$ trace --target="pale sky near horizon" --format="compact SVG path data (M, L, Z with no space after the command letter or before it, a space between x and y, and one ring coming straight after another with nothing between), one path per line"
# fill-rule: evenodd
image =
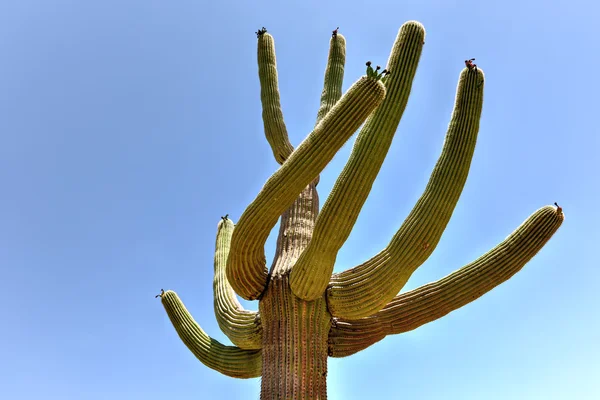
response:
M348 42L344 90L363 74L365 60L384 65L401 23L414 19L423 23L428 34L408 105L389 154L353 232L337 259L337 272L370 258L388 243L424 189L443 142L463 61L473 57L486 74L485 99L477 146L466 187L436 251L413 276L404 291L441 278L497 245L536 209L556 201L565 209L565 223L539 254L515 277L471 304L415 331L389 337L352 357L329 360L328 399L498 399L591 400L600 398L598 262L599 139L598 110L600 47L599 6L593 1L378 1L225 1L7 0L0 3L0 268L4 303L0 333L0 398L13 400L228 399L258 399L260 379L241 380L225 377L198 362L178 338L155 294L162 288L175 290L207 334L229 345L213 317L212 266L217 222L227 212L235 222L277 167L262 130L255 31L264 25L275 38L283 110L292 143L296 146L314 126L331 30L338 26ZM353 137L322 174L319 188L322 205L350 152ZM274 254L273 234L266 250L268 261Z

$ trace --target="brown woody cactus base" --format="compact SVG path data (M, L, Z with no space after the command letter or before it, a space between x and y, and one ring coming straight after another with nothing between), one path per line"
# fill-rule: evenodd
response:
M280 166L245 211L236 226L226 215L218 224L215 258L214 307L219 326L235 346L226 346L209 337L193 319L177 295L171 291L162 292L159 296L180 338L199 360L209 367L229 376L240 378L261 377L261 399L326 399L327 357L347 357L390 335L405 332L437 319L467 304L513 276L538 252L556 231L564 219L562 209L557 204L540 208L500 244L479 258L444 278L406 293L398 294L411 275L433 252L454 210L466 181L475 147L483 101L484 76L481 69L465 68L460 75L455 104L442 152L423 195L390 242L382 251L360 265L337 274L332 273L337 254L349 235L384 160L407 102L426 34L421 24L412 21L402 25L385 69L367 64L367 76L361 78L342 96L341 92L345 58L345 39L336 29L332 34L321 104L314 130L296 149L290 144L280 105L273 37L263 28L257 32L259 73L265 133ZM351 156L320 212L317 186L319 174L339 149L361 125ZM275 258L269 272L266 267L264 247L267 237L279 218L281 222ZM235 294L249 300L259 300L259 312L243 310Z

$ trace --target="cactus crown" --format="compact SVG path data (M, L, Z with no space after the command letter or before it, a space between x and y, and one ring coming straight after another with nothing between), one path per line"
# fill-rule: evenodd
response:
M255 32L255 33L257 36L257 38L259 38L265 33L267 33L267 29L264 27L262 27L262 28Z
M381 80L384 84L386 82L387 78L391 73L391 71L387 69L382 69L384 70L379 73L379 71L381 68L378 64L374 70L371 65L372 65L371 61L367 61L366 64L367 68L366 71L367 77L373 78L377 81Z

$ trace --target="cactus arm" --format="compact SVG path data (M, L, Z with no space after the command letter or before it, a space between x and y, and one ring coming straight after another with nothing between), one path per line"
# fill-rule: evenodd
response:
M361 265L332 276L327 292L331 314L337 317L352 319L357 319L371 315L383 308L402 288L410 276L429 256L435 248L451 216L466 181L475 147L483 101L483 72L465 68L460 75L454 109L442 151L424 192L411 212L385 249Z
M223 332L231 341L235 345L243 349L260 349L262 341L262 329L258 313L246 310L242 306L239 302L231 286L227 280L225 269L230 246L231 237L234 230L234 223L225 216L218 224L214 263L214 278L213 282L214 302L214 307L216 318L220 327Z
M564 218L562 211L552 206L545 206L535 212L501 243L474 261L438 281L422 286L414 290L398 295L380 311L373 316L357 320L338 320L330 332L330 354L336 357L344 357L355 353L366 348L390 334L397 334L413 330L425 324L436 320L473 301L509 279L524 267L541 249L559 228Z
M321 95L319 110L318 111L315 126L321 121L342 96L342 90L346 52L346 44L345 37L340 34L335 34L330 40L330 45L325 73L323 88ZM318 175L313 182L315 187L314 193L316 196L316 187L321 179Z
M227 278L237 294L248 300L258 299L267 284L267 273L265 265L264 245L269 234L280 216L294 201L297 197L331 160L335 154L385 97L385 86L373 78L361 77L346 93L290 156L286 162L269 178L256 198L244 211L233 233L227 267Z
M336 182L317 219L312 240L297 262L292 271L290 281L293 292L305 300L314 300L322 294L330 281L337 253L349 236L386 156L407 103L423 46L425 31L420 23L412 21L404 24L399 31L390 55L386 69L392 71L386 83L386 98L378 109L369 117L358 135L348 162Z
M232 346L225 346L205 333L192 317L174 291L166 291L160 297L168 316L182 341L201 362L210 368L230 377L241 378L252 378L260 376L262 367L261 350L245 350Z
M262 113L265 135L272 149L275 159L279 164L283 164L285 161L294 150L289 140L287 131L283 116L278 85L278 77L276 60L274 38L267 32L258 35L258 66L261 91Z
M290 207L281 215L280 229L277 241L276 252L271 270L271 276L284 275L295 263L299 256L311 240L314 225L319 208L319 197L316 187L319 181L318 175L302 192ZM337 102L342 95L342 88L345 60L345 39L340 33L331 37L320 105L317 115L316 126Z
M327 64L325 73L323 89L321 94L320 105L317 115L316 125L322 120L329 111L342 96L342 87L344 74L346 51L346 41L343 35L338 33L330 39L330 45Z
M319 180L318 175L302 192L290 207L281 215L279 232L274 260L271 270L271 276L278 276L287 273L311 240L314 225L319 208L319 197L316 187ZM329 51L320 105L317 116L316 126L341 97L345 59L345 39L341 34L331 36Z

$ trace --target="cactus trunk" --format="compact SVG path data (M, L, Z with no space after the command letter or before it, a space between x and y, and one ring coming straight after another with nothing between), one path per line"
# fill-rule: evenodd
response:
M261 400L272 399L327 399L326 382L328 350L328 339L332 316L328 313L324 296L313 301L304 301L295 296L289 286L288 275L272 278L259 307L262 320L263 331Z

